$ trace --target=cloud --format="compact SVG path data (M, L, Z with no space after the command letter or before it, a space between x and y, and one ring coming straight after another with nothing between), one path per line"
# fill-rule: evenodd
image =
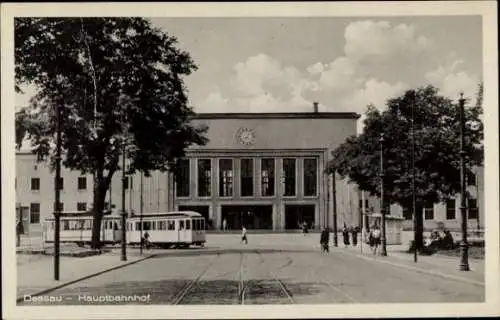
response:
M425 74L425 79L431 84L439 88L441 94L455 100L458 99L460 92L463 92L465 98L474 98L477 91L479 80L477 76L473 74L471 75L463 71L456 70L465 62L458 58L456 53L452 52L447 58L444 63L434 70L430 71Z
M414 26L405 24L393 25L386 21L363 20L350 23L346 28L344 34L344 54L334 58L329 62L317 61L302 69L284 64L278 60L264 53L257 54L235 64L233 68L233 75L226 89L209 94L196 111L227 112L290 112L311 111L313 101L319 101L321 111L351 111L361 113L365 112L367 104L373 104L380 109L384 109L386 101L401 94L410 87L424 85L430 83L441 89L441 93L453 97L461 90L474 93L477 85L477 78L457 69L464 63L456 53L452 53L442 59L442 65L426 73L432 60L429 56L439 60L439 56L433 55L433 40L418 32Z

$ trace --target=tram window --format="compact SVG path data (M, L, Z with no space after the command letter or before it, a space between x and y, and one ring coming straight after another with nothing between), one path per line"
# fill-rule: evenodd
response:
M166 221L159 221L159 230L166 230Z
M201 220L201 230L205 230L205 220Z
M179 230L184 230L184 220L179 220Z
M145 221L144 223L143 221L143 225L144 229L142 230L151 230L151 222L149 221Z
M153 221L152 224L152 230L156 230L156 221Z
M200 220L194 219L193 222L193 230L197 231L198 229L199 231L199 226L198 221Z
M175 230L175 221L169 221L171 220L167 221L167 226L168 230Z
M190 230L191 228L191 220L186 220L186 230Z
M117 222L114 222L114 230L120 230Z
M65 220L64 222L63 220L63 230L69 230L69 221Z
M141 230L140 222L136 222L135 226L135 230L137 230L137 231Z

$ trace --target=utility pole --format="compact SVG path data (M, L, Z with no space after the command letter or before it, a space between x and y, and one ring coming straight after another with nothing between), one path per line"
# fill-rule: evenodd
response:
M55 206L54 215L55 219L54 248L54 278L57 282L60 278L60 258L59 260L60 252L60 218L61 214L60 197L60 190L61 170L61 149L62 145L61 136L61 107L58 103L56 106L56 120L57 124L56 141L56 155L55 159L56 163L55 190Z
M415 147L414 124L414 103L412 103L411 129L412 149L412 171L411 175L412 179L412 209L413 213L414 233L414 262L418 262L417 244L417 240L418 236L417 233L418 231L416 205L416 199L415 176Z
M126 203L125 191L126 183L126 179L127 179L125 170L126 148L125 134L126 133L124 129L122 152L122 186L121 203L122 207L121 214L122 225L121 256L121 261L127 261L126 250L126 207L125 209ZM123 125L125 128L125 121Z
M460 121L460 171L461 193L461 204L460 208L461 212L462 223L461 227L462 231L462 240L460 244L461 259L459 267L461 271L469 271L468 254L467 229L467 225L466 188L466 168L465 157L466 153L464 149L465 139L465 113L464 108L465 100L463 97L463 93L460 93L459 105Z
M333 173L332 182L333 180L332 187L332 191L333 195L332 195L333 215L333 234L334 246L338 248L338 244L337 217L337 210L336 191L336 172Z
M142 255L142 216L144 212L144 200L143 196L144 188L144 181L143 183L144 172L143 174L141 170L141 195L140 210L141 210L139 218L140 229L139 229L141 234L140 237L141 237L140 241L140 245L139 250Z
M384 134L381 132L379 141L380 143L380 164L381 168L380 177L380 185L381 191L380 189L381 197L380 195L381 219L381 249L380 256L387 256L386 243L386 229L385 212L386 210L384 200L384 160L383 156L384 150Z

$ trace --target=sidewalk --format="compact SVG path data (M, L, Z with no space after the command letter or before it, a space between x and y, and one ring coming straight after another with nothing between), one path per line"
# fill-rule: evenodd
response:
M408 246L402 245L392 245L387 246L387 257L379 256L380 248L375 256L368 245L364 243L361 249L361 242L355 247L351 245L346 248L339 240L338 247L333 247L333 240L331 244L333 250L343 251L351 254L355 254L367 259L402 267L420 272L438 275L451 278L464 279L469 282L484 285L485 279L485 265L484 260L469 259L470 272L459 271L460 258L441 255L433 255L427 256L417 255L417 262L414 261L414 255L411 253L406 253Z
M34 295L81 280L83 278L90 277L128 265L133 264L148 258L154 256L154 252L147 252L142 255L136 254L127 254L128 261L121 261L119 255L111 254L103 254L84 258L64 257L60 257L60 281L54 280L54 275L53 256L41 255L34 256L17 254L17 296L18 302L26 295ZM21 261L28 259L28 261Z

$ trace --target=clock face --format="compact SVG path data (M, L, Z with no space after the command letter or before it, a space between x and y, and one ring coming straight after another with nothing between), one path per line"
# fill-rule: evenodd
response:
M237 135L240 142L241 143L245 145L250 145L254 143L255 138L255 134L253 130L251 129L246 128L242 128L239 130Z

